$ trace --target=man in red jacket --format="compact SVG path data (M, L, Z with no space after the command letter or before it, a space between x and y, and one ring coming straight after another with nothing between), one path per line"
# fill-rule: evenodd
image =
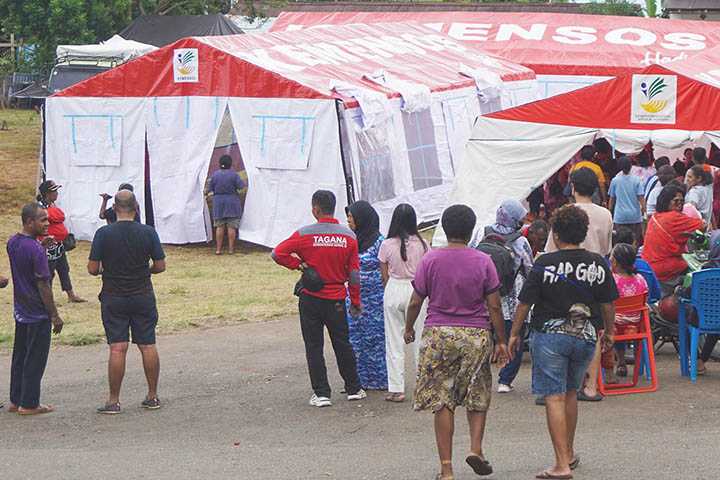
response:
M299 294L299 310L302 335L304 340L311 383L314 393L310 400L310 405L318 407L331 406L331 392L323 353L324 335L323 326L328 329L340 372L350 401L363 399L367 395L360 385L355 357L349 338L345 302L348 289L350 295L352 312L357 315L361 311L358 246L355 234L348 228L339 224L334 215L336 204L335 196L331 191L319 190L312 196L312 214L319 222L300 229L274 249L272 257L275 262L291 270L304 270L304 277L310 278L311 269L319 275L322 285L305 283Z

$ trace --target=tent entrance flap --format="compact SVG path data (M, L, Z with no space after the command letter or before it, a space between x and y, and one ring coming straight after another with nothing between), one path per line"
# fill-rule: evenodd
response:
M210 179L212 175L220 169L220 159L224 156L229 156L232 162L230 168L239 175L243 182L244 187L240 192L241 203L244 211L244 204L249 188L247 172L229 111L227 108L224 112L218 133L207 173L207 178L205 182L205 192L210 193ZM203 206L203 211L208 242L216 238L215 219L213 212L214 196L206 195L206 201Z

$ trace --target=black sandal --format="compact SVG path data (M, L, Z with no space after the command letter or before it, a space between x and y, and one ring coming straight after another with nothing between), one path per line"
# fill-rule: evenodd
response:
M471 454L466 457L466 462L473 470L477 475L484 476L490 475L493 473L493 469L490 463L486 460L480 456L475 454Z
M102 414L110 415L121 414L121 407L119 402L117 403L109 403L97 408L97 413Z

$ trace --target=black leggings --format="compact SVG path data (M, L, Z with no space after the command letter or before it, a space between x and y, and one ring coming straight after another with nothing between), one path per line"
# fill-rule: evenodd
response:
M67 292L73 291L73 289L70 277L70 267L67 259L66 252L63 252L62 256L55 260L49 260L48 264L51 277L51 284L56 271L60 279L62 291Z
M720 339L720 335L712 334L706 334L705 341L701 351L700 359L704 362L707 362L710 358L717 343Z

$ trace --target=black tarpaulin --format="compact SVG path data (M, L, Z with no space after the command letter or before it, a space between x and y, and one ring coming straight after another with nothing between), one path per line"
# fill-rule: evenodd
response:
M160 47L170 44L182 38L196 36L212 36L242 34L244 32L230 20L221 14L214 15L181 16L165 15L154 15L138 17L128 26L118 34L123 38Z

